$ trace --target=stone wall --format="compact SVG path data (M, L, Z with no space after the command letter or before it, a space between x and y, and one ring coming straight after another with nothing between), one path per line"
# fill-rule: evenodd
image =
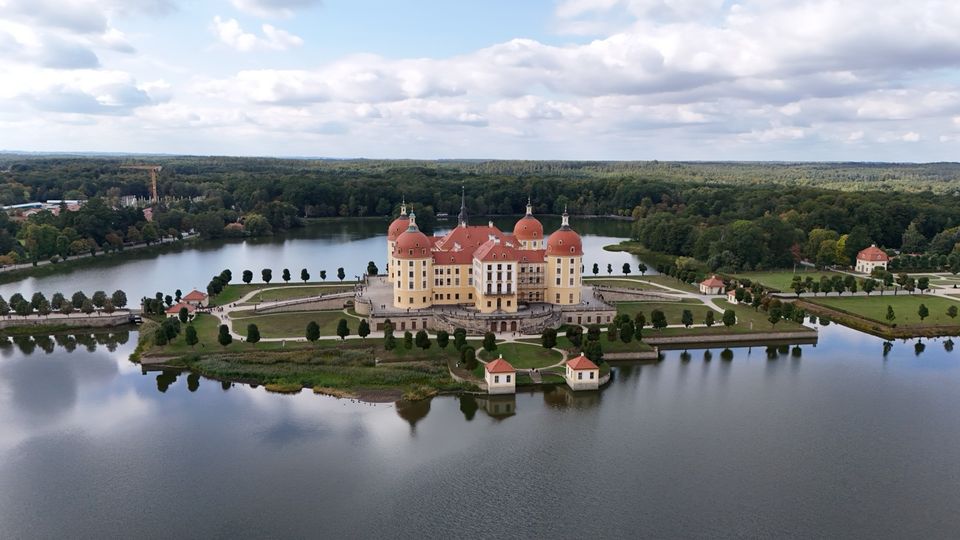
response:
M694 336L665 336L661 337L645 336L644 341L648 344L658 346L668 346L673 347L687 345L695 346L714 345L721 345L731 343L793 341L797 340L815 343L818 338L817 333L812 330L807 331L770 332L758 333L719 334Z
M120 311L112 314L68 316L52 316L48 318L32 316L25 318L14 316L7 318L0 319L0 329L19 327L46 326L61 326L91 328L111 327L130 324L131 313L127 311Z
M677 297L664 293L626 288L619 288L603 286L594 286L596 293L606 302L641 301L677 301Z

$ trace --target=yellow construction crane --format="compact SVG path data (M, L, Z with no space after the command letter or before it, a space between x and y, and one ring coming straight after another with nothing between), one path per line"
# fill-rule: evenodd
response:
M151 184L151 203L158 203L159 201L157 183L158 174L162 170L162 166L150 165L124 165L119 168L123 169L146 170L150 172Z

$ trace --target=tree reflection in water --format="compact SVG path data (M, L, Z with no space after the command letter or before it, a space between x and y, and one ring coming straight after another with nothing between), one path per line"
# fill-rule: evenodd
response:
M398 415L409 423L411 427L411 432L415 434L415 425L429 413L431 404L431 399L422 399L424 400L410 401L402 400L395 402L396 411Z
M157 387L158 391L162 393L166 392L170 385L176 382L179 372L172 370L164 370L156 376Z
M470 394L466 394L459 396L459 408L467 421L472 421L479 407L476 398Z

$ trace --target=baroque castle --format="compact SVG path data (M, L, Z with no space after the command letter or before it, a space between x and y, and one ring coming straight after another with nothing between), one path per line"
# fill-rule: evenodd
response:
M583 250L580 236L570 227L568 214L564 211L561 227L546 238L540 220L533 216L529 200L525 215L516 223L512 234L501 231L490 222L485 226L469 226L465 203L461 204L457 227L443 236L428 236L418 229L414 212L407 213L406 204L401 205L401 215L389 225L387 247L388 275L393 291L393 308L410 310L441 306L464 306L474 308L481 313L516 313L520 304L540 303L561 306L581 304Z

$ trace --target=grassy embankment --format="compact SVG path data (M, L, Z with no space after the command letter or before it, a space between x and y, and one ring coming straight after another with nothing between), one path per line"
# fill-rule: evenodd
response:
M353 291L354 285L294 285L277 288L269 288L254 296L243 305L251 305L263 302L267 302L298 299L331 294Z
M473 388L468 384L458 383L448 376L447 361L457 355L451 344L445 349L440 349L434 341L429 349L405 349L400 338L394 351L383 350L383 339L320 340L315 343L301 342L270 342L253 344L236 341L225 347L217 343L218 322L214 316L200 314L193 323L198 332L199 344L192 347L186 344L183 333L166 346L155 346L152 341L153 330L157 327L155 322L145 322L138 350L140 359L162 358L164 365L186 368L206 376L218 379L262 384L275 391L297 391L306 386L322 392L340 395L360 396L369 391L397 390L408 399L424 398L441 391Z
M849 297L824 297L806 298L796 303L814 314L828 317L832 320L849 327L886 338L930 337L960 334L960 320L947 316L947 310L951 305L960 308L960 303L946 298L926 295L888 294L881 295ZM929 309L929 316L922 320L918 313L921 303ZM894 321L886 321L887 306L893 307L895 317Z

